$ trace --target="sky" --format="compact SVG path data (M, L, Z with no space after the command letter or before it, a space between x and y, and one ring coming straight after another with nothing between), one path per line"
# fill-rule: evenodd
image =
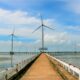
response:
M11 35L13 31L13 28L15 28L15 30L14 35L15 33L14 42L14 51L38 51L38 50L41 46L41 29L40 29L34 33L32 33L35 29L41 25L40 17L40 13L41 14L44 20L44 24L54 29L55 30L46 29L45 27L45 38L44 36L45 42L45 47L48 48L48 51L80 51L80 0L0 0L0 51L10 51L11 49Z

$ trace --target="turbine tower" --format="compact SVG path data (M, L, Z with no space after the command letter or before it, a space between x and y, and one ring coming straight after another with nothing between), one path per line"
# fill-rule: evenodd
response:
M32 32L34 33L35 32L40 28L42 28L42 48L39 49L43 52L45 52L43 51L47 49L44 47L44 28L48 28L49 29L54 30L54 29L47 26L43 23L43 18L40 14L41 20L41 25Z
M13 47L13 42L15 29L13 29L13 31L11 35L11 49L10 53L11 57L11 67L13 67L13 54L14 56Z

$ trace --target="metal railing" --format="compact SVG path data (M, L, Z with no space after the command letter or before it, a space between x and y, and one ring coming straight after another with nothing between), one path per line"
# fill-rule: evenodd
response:
M21 62L20 62L12 67L11 67L0 72L0 80L7 80L12 77L12 76L16 74L21 70L29 63L37 57L37 54L32 56L28 59L24 60Z
M78 78L78 80L80 80L80 69L72 65L62 61L54 57L47 54L46 55L48 56L54 60L55 60L61 64L65 70L66 70L74 76Z

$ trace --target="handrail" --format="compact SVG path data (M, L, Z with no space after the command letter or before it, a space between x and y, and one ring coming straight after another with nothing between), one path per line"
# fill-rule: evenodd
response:
M80 69L72 65L62 61L48 54L46 54L46 55L60 63L64 68L66 70L74 76L75 76L79 79L77 80L80 80Z
M21 70L29 63L37 57L37 54L34 55L27 59L22 61L23 62L20 62L12 67L11 67L0 72L0 80L7 80L12 77L12 76L16 74Z

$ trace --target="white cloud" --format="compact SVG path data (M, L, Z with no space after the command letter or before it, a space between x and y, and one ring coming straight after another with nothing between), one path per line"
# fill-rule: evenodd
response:
M77 14L80 14L80 0L68 0L66 1L68 10L69 10Z
M40 24L40 19L37 18L33 16L30 16L27 12L17 11L12 11L1 9L0 10L0 35L8 35L12 33L12 29L14 25L15 27L15 35L19 36L23 36L27 38L38 39L40 39L41 35L40 37L41 34L40 31L35 32L37 33L32 34L32 31L39 26L40 26L41 22ZM54 21L55 20L49 19L45 19L44 22L46 25L52 26ZM4 42L1 41L0 44L3 45L5 44L9 46L11 45L6 43L10 43L11 42L2 41ZM33 43L29 44L28 43L28 48L30 44L31 45L30 48L32 46L33 48L33 44L31 44ZM21 42L18 42L17 44L17 41L15 47L16 47L18 43L20 43L21 45ZM35 42L34 43L35 45Z
M72 37L67 34L69 33L63 32L55 32L53 33L46 33L45 35L45 39L44 37L45 44L46 46L51 45L52 47L53 44L58 45L56 44L62 45L60 44L65 44L65 45L70 43L71 38L69 37ZM35 41L35 44L39 44L37 45L41 44L41 39L39 39Z
M7 28L8 27L10 28L11 27L12 28L12 26L15 26L16 27L18 26L19 27L19 26L23 28L23 26L26 26L26 30L28 28L29 29L29 27L31 27L30 30L31 28L33 29L34 28L35 29L37 26L40 26L41 22L40 22L40 19L33 16L31 16L27 12L22 12L22 11L9 11L9 10L0 9L0 26L2 28L3 27ZM49 26L52 26L55 21L51 19L46 19L46 20L44 20L44 23ZM4 26L1 26L4 25ZM21 25L23 25L21 26ZM25 24L25 25L24 24ZM4 33L5 33L5 32Z
M11 51L11 41L0 41L0 51ZM23 46L23 43L20 41L14 41L14 48L13 48L16 52L16 48L17 49L22 46Z
M26 42L26 44L21 42L17 42L16 40L15 45L15 47L17 47L21 45L26 47L27 48L31 49L32 48L39 48L41 45L41 32L40 30L33 34L32 33L33 30L37 28L40 24L40 19L36 17L32 16L30 16L28 12L16 11L13 12L13 11L6 10L2 9L0 9L0 35L8 35L12 33L12 27L14 24L15 28L15 35L19 36L23 36L27 38L31 38L36 40L32 43L30 43ZM54 43L55 45L53 46L56 46L56 44L60 44L58 45L64 44L68 44L69 41L70 43L71 37L73 40L72 35L70 37L68 33L64 31L65 32L54 31L56 32L52 31L48 31L48 29L45 36L45 40L46 46L51 45L52 47ZM55 19L45 19L44 21L45 25L51 26L51 27L53 26L54 28L54 25L58 25L58 23L56 23ZM8 45L10 48L10 42L4 42L6 41L1 42L0 40L0 46L4 48L4 46L5 44L7 48ZM4 24L4 26L1 26L1 24Z
M0 28L0 35L10 35L12 33L11 29L6 29Z
M66 30L67 29L72 30L80 31L80 26L67 26Z
M11 24L21 24L34 25L40 25L40 19L37 18L29 15L27 12L17 11L12 11L1 9L0 10L0 23ZM52 25L52 22L55 22L51 19L48 19L44 20L45 23L49 25Z
M37 18L29 15L27 12L17 11L13 11L15 12L11 11L2 9L0 9L0 35L4 35L2 34L7 35L8 35L12 33L12 28L15 27L15 34L19 36L30 37L32 36L32 31L40 25L40 19ZM45 20L44 21L47 26L48 25L52 25L52 23L53 21L49 19ZM40 33L38 32L37 32L38 34Z
M29 17L27 12L23 12L19 11L13 12L6 10L0 9L0 22L8 24L32 24L30 23L35 24L33 23L38 23L39 19L37 22L37 19L34 17L30 16Z
M45 35L45 41L48 43L58 44L67 43L65 42L69 43L67 42L71 39L70 38L66 32L58 32L54 33L52 34L54 35L50 34Z
M80 43L79 43L77 44L75 45L80 48Z

